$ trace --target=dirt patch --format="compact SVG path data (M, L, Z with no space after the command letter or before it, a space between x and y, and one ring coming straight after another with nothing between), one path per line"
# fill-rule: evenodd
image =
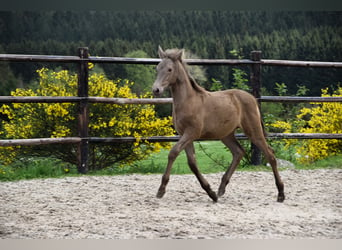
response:
M231 238L243 238L266 239L270 238L285 239L318 238L325 239L342 238L342 170L316 170L306 171L290 170L282 171L281 175L285 184L286 199L284 203L276 202L276 190L272 172L235 172L225 194L214 204L201 188L194 175L172 175L164 198L160 199L155 198L161 177L160 175L137 175L93 177L89 176L58 179L48 179L0 183L0 239L20 238L37 239L70 239L89 238L93 239L178 238L212 238L216 239ZM207 179L216 190L223 173L206 175Z

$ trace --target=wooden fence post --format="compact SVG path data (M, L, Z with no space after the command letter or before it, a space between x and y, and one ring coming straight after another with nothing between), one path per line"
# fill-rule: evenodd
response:
M81 141L78 145L77 159L78 163L78 172L84 174L88 171L88 160L89 144L88 135L89 113L88 100L82 100L79 102L78 115L78 134L80 138L81 136ZM84 60L79 62L78 69L78 97L88 97L88 74L89 76L88 67L88 61ZM87 59L89 56L88 48L78 48L78 54L81 59Z
M252 89L252 93L256 98L260 98L261 96L261 63L256 63L258 64L252 64L251 69L250 77L250 81ZM261 152L259 148L257 147L252 143L251 146L251 163L254 165L261 165L262 161ZM252 51L251 54L251 60L254 61L261 61L261 51ZM261 111L261 106L260 101L258 101L259 108Z

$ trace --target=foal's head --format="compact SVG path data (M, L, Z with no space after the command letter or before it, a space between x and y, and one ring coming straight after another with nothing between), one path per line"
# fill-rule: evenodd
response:
M157 78L153 85L152 90L154 94L154 95L159 96L163 94L164 90L176 82L179 74L178 70L177 61L181 62L184 51L182 50L175 49L163 51L160 45L158 51L159 55L159 57L163 60L158 64L157 69Z

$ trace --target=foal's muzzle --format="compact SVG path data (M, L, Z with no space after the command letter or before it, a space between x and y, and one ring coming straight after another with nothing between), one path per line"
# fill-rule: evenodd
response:
M160 88L153 88L152 92L153 90L153 95L156 96L160 96L162 94L162 90L161 92Z
M156 96L157 96L157 97L162 95L164 91L164 88L159 84L154 84L152 88L153 95Z

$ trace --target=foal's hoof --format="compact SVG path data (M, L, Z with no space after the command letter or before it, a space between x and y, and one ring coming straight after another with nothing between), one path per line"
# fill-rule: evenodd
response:
M214 203L217 203L218 201L218 197L211 197Z
M217 194L219 198L220 197L223 196L225 192L225 189L219 189Z
M218 198L215 192L211 191L209 194L209 197L214 201L212 202L217 202L218 200Z
M166 191L160 191L160 189L157 193L156 197L158 198L162 198L164 196L165 192Z
M283 202L285 199L285 195L283 194L279 194L277 200L277 202Z

